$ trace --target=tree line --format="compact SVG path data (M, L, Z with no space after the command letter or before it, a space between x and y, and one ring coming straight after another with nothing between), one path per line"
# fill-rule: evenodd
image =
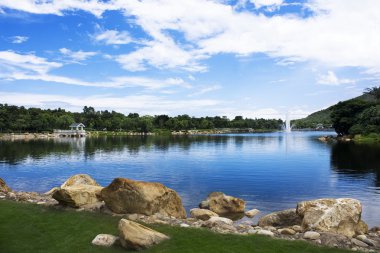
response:
M180 130L203 129L228 128L251 128L257 130L275 130L280 129L283 124L282 119L245 118L238 116L231 120L224 116L206 117L191 117L185 114L172 117L165 115L159 115L151 116L147 115L141 116L137 113L130 113L126 115L118 112L105 110L103 111L97 111L92 107L84 106L83 112L71 112L60 108L55 109L26 108L23 106L17 106L4 104L0 104L0 132L37 132L52 131L55 129L68 129L70 124L75 122L84 124L87 130L93 130L100 131L104 130L113 131L124 131L151 132L155 130L168 130L172 131Z

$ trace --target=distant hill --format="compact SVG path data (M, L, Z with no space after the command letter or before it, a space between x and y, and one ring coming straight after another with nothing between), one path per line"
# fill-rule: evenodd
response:
M309 115L305 118L294 120L291 121L291 123L295 129L316 128L318 124L323 124L324 128L332 126L331 113L335 105L333 105L327 108L313 113ZM348 100L346 101L357 100L362 100L370 102L375 102L377 99L373 96L369 94L364 94L362 95Z

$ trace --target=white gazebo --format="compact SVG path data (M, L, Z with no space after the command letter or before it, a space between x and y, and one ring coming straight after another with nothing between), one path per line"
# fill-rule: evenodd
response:
M83 131L85 126L83 123L74 123L69 126L71 131L75 130L76 131Z
M85 125L82 123L74 123L69 126L70 128L70 130L64 130L56 129L54 130L54 134L59 137L82 137L86 136L86 132L84 129Z

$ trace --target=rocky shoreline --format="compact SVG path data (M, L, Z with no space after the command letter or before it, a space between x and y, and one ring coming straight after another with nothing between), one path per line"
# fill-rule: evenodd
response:
M244 216L251 218L255 217L260 211L256 209L245 211L245 201L219 192L212 193L196 208L190 209L190 218L186 213L179 195L173 190L159 183L142 182L117 177L108 187L99 186L90 176L81 174L71 177L63 184L44 194L32 192L16 192L11 190L1 178L0 181L0 199L31 203L66 210L98 212L120 217L119 230L119 237L108 235L97 235L92 244L108 246L118 242L127 248L140 249L146 248L169 238L138 223L153 224L165 224L173 226L196 228L205 228L218 233L248 235L253 234L262 235L285 240L298 240L307 241L313 244L365 252L380 252L380 227L369 228L361 218L362 207L359 201L354 199L322 199L299 202L295 208L276 212L262 216L257 224L248 219L244 221L234 220L226 217L240 218ZM136 238L127 232L131 230L156 240L140 241L144 236Z

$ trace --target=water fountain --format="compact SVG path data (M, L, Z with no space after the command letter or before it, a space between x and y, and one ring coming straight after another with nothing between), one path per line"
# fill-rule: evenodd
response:
M286 133L290 133L291 132L291 128L289 116L289 112L288 114L287 112L286 117L284 129Z

